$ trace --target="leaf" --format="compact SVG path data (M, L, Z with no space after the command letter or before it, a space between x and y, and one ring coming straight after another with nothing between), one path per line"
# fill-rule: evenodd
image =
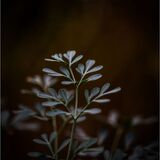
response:
M43 83L45 84L43 84L45 88L48 88L52 86L57 83L58 79L57 81L57 78L53 78L47 75L44 75L43 79Z
M55 55L50 56L58 62L64 62L64 60L62 58L62 54L53 54Z
M70 138L68 139L66 139L60 146L57 151L57 153L64 149L69 143L70 142Z
M108 131L105 129L101 129L98 135L98 140L97 144L100 145L102 145L104 143L108 136Z
M46 116L45 115L45 109L42 105L38 103L39 104L36 104L35 108L42 117Z
M101 103L105 103L110 102L110 99L96 99L98 100L93 100L93 102Z
M101 147L97 147L93 148L89 148L88 147L87 152L96 152L100 153L104 151L102 150L105 148Z
M86 65L86 72L95 64L95 60L87 60Z
M123 160L123 158L124 158L126 154L119 149L117 149L114 154L112 160Z
M73 100L74 96L73 92L71 91L67 91L67 98L66 105L67 105Z
M67 91L67 104L71 101L73 100L74 96L74 92L72 91Z
M46 68L45 67L42 71L49 74L50 75L56 77L60 77L65 75L62 74L57 72L52 70L53 69Z
M83 156L88 156L95 157L99 155L99 154L103 152L103 147L98 147L94 148L89 148L79 153L78 154L78 155Z
M29 152L27 155L31 157L37 158L43 156L44 156L44 154L40 152Z
M22 109L18 111L17 110L17 115L13 118L12 123L14 125L19 122L25 120L26 120L31 117L37 114L33 111L29 109L25 108L26 109Z
M110 85L110 83L107 83L103 85L101 89L101 93L100 91L101 94L105 92L109 89Z
M36 144L47 145L47 143L40 139L33 139L33 142L38 143Z
M78 64L78 68L76 68L76 71L80 73L82 76L84 72L84 65L82 64Z
M56 72L51 69L49 68L44 68L43 71L44 72L51 74L54 74Z
M105 95L112 94L120 91L121 89L122 88L118 87L105 93L103 94Z
M52 141L56 139L57 135L57 133L55 132L53 132L50 134L49 141L50 143L54 142Z
M61 110L55 110L54 108L54 110L46 112L46 115L52 117L59 115L62 115L67 114L69 113Z
M62 81L61 84L66 85L74 84L74 82L70 81Z
M36 75L32 77L27 77L27 82L35 84L41 86L43 85L42 78L38 75Z
M83 58L83 55L80 55L76 57L72 62L72 64L73 64L79 61Z
M48 137L46 133L45 133L41 135L42 139L47 142L48 142Z
M92 108L94 109L88 109L84 111L84 113L93 114L97 114L101 112L101 109L97 108Z
M102 66L97 66L93 68L86 73L92 73L100 70L104 67Z
M135 135L131 132L130 132L126 134L124 138L124 143L126 150L128 150L131 144L134 140L135 139Z
M69 62L71 63L72 60L76 53L74 50L70 50L72 51L67 51Z
M51 97L57 97L57 91L56 93L55 89L51 88L48 88L48 92L53 96Z
M68 69L64 67L60 67L60 71L65 75L67 76L65 77L70 77L70 73Z
M45 61L50 61L57 62L57 60L46 58L45 57Z
M87 103L91 102L90 101L89 94L89 90L86 89L84 93Z
M67 91L64 89L60 89L58 93L59 96L66 102L67 102Z
M89 95L90 99L91 99L99 93L100 89L101 88L96 87L92 89L91 92L90 97Z
M36 95L41 91L36 88L32 88L31 92L35 94Z
M110 153L107 149L104 153L104 158L105 160L109 160L110 157Z
M85 80L90 81L94 81L102 77L102 75L100 74L97 74L90 76Z
M93 138L94 139L90 139L85 141L80 144L76 150L76 154L77 153L86 149L90 147L96 143L97 141L97 139Z
M27 122L19 122L15 124L14 123L14 128L18 130L24 130L22 131L27 130L28 132L28 130L32 131L36 131L40 129L40 124L39 123L29 122L31 123Z
M29 114L25 112L21 112L23 113L19 113L13 118L12 123L13 124L15 124L19 122L20 121L26 120L26 119L30 118L30 114Z
M49 99L53 98L51 95L41 92L40 91L37 95L38 97L43 98Z
M57 105L62 104L62 103L55 101L45 101L47 102L43 102L42 105L44 106L53 107Z
M72 60L76 53L74 50L70 50L72 51L67 51L67 53L63 54L66 59L68 60L70 65L71 65Z

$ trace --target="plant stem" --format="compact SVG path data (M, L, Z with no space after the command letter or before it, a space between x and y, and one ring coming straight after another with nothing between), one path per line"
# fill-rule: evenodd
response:
M69 159L71 155L72 148L74 137L76 125L76 120L74 120L73 123L71 133L71 138L68 151L66 160L70 160Z
M58 132L58 135L60 135L66 126L69 120L70 119L68 119L64 121Z
M123 127L119 125L116 131L116 132L111 148L111 154L110 159L112 159L113 154L116 149L117 148L121 137L123 132Z
M56 117L53 117L52 120L53 129L57 134L57 128ZM54 150L56 154L58 147L58 133L57 136L54 142ZM55 158L57 160L58 159L58 155L56 155Z
M75 114L73 118L73 123L71 133L71 138L69 146L67 155L67 159L65 160L69 160L69 159L71 155L72 148L74 137L75 132L76 124L77 119L76 118L78 106L78 92L79 86L76 86L76 91L75 95L76 93L75 98Z
M54 154L55 151L55 154L58 148L58 133L57 136L54 142L54 151L53 153L53 150L51 145L49 142L48 146L52 154L54 160L54 157L55 157L55 160L58 160L58 155L53 156L55 155ZM57 133L57 126L56 117L52 117L52 121L53 131ZM44 92L47 92L47 88L43 88ZM58 101L59 100L55 99L56 100ZM53 109L51 108L50 108L51 110ZM48 100L50 100L49 98Z
M87 104L77 116L76 119L78 119L84 112L90 104Z
M53 160L55 157L52 147L50 143L48 143L48 147L51 153Z
M78 103L78 91L79 87L77 85L76 89L75 98L75 113L74 117L78 116L77 115Z
M73 79L74 83L76 82L73 72L71 66L69 66L69 70Z

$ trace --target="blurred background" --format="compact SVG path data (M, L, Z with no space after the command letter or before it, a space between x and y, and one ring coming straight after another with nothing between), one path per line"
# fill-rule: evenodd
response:
M69 50L76 50L78 54L83 53L86 59L91 58L96 60L96 63L104 66L102 72L104 78L99 81L93 82L90 87L95 85L99 86L106 82L110 82L114 88L121 85L122 89L121 93L111 96L112 102L106 106L103 106L103 115L107 114L112 109L116 109L123 115L131 116L139 114L145 117L158 116L158 59L158 0L102 0L48 0L44 1L32 0L17 0L13 1L9 0L2 0L2 59L1 63L2 69L2 108L11 111L15 110L19 104L33 105L37 99L26 96L20 94L20 89L30 87L26 82L26 77L35 74L42 74L42 68L50 65L43 59L54 53L63 53ZM31 139L40 133L25 132L21 131L14 134L12 136L2 135L2 159L7 160L15 159L18 160L22 159L25 160L29 159L26 155L26 153L36 148ZM156 124L138 128L139 138L139 142L144 144L153 140L158 136L158 122ZM92 135L95 131L90 124L94 120L90 120L84 125ZM49 66L55 67L53 64Z

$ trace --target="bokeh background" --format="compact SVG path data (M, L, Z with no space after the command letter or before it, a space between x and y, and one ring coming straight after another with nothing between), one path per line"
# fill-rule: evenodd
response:
M42 74L42 68L49 64L43 60L54 53L64 53L65 51L74 49L79 53L83 53L86 58L91 58L96 59L96 63L104 66L102 73L104 75L102 80L101 80L90 85L101 85L105 82L110 82L113 87L122 86L122 92L112 96L112 102L106 106L103 106L103 115L112 109L117 109L122 115L134 115L139 114L145 117L158 116L158 34L158 0L80 0L48 0L44 1L36 0L3 0L2 3L2 85L2 109L7 109L10 111L17 109L18 104L23 104L31 105L36 101L32 98L20 94L20 89L29 87L26 83L25 78L30 75L38 74ZM2 158L5 160L19 159L27 160L26 152L31 151L36 148L31 139L39 133L23 132L16 132L11 136L3 135L2 152ZM158 134L158 122L157 124L139 128L139 142L144 143L152 141ZM93 121L88 121L85 126L90 130L91 134L94 134L96 126L90 125Z

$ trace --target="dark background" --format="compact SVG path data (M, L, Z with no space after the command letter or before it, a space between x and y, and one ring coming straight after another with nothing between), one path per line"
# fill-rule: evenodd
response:
M68 50L74 49L79 53L83 53L86 58L91 58L96 59L97 63L104 66L103 73L103 79L91 85L101 85L105 82L111 82L113 87L122 86L122 92L112 96L112 102L102 109L104 115L111 109L116 109L124 115L134 115L139 114L146 117L158 115L158 0L80 0L50 0L46 1L36 0L3 0L2 3L2 90L2 107L11 111L17 108L18 104L23 103L31 106L35 100L26 96L22 96L19 91L23 88L27 88L25 78L30 75L38 74L42 74L41 69L47 65L44 59L54 53L63 53ZM2 144L3 152L3 159L8 160L14 159L18 160L23 159L27 159L26 152L31 151L36 148L31 139L40 134L29 132L17 132L11 136L4 136L5 140ZM141 143L146 143L152 141L158 133L158 124L147 127L139 128L139 137ZM88 121L89 130L94 133L92 126Z

